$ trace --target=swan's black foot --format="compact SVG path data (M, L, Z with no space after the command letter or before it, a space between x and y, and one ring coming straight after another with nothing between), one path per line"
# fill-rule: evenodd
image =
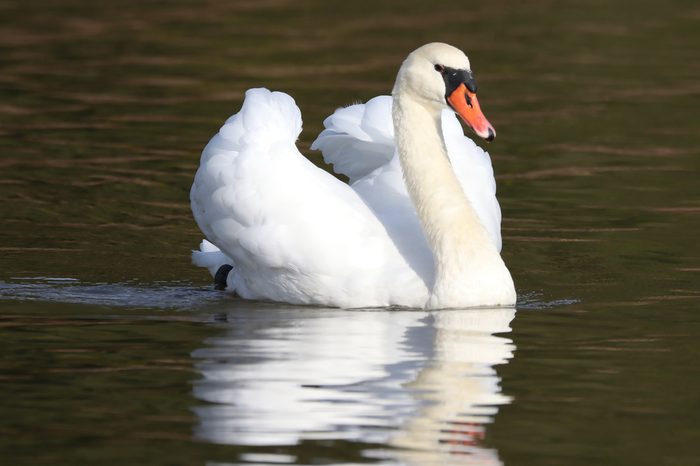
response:
M220 266L216 273L214 277L214 283L215 289L220 290L225 290L227 286L227 277L230 272L233 268L230 264L225 264Z

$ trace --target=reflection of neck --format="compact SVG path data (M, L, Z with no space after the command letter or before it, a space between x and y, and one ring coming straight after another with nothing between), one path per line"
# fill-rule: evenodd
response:
M435 261L435 281L428 306L433 308L442 307L462 307L489 304L512 304L515 298L509 273L454 173L448 158L441 128L441 109L436 105L417 101L399 90L394 92L393 116L396 142L408 192L415 206ZM485 296L484 294L507 287L510 281L511 296L505 299L501 296Z
M513 356L515 347L509 338L493 334L510 332L510 323L517 312L512 308L491 308L487 309L457 310L431 312L435 335L431 364L425 365L408 386L420 401L427 401L414 416L405 423L392 441L392 445L399 448L400 459L411 465L436 464L453 464L455 453L469 453L476 464L501 465L498 452L483 446L483 435L486 424L493 422L500 406L511 403L511 399L502 393L494 365L507 363Z

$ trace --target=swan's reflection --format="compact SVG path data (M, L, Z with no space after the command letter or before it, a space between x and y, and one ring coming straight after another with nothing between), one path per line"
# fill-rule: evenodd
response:
M193 354L203 378L195 384L194 394L198 399L212 403L195 409L200 420L195 435L209 442L242 445L295 445L305 440L340 439L375 443L394 447L402 461L419 464L435 461L445 465L452 458L464 461L462 454L468 454L480 464L500 464L497 453L482 446L485 423L491 422L500 405L508 403L510 399L501 393L500 382L493 365L507 363L515 348L510 339L493 334L511 331L509 325L515 314L515 309L485 309L424 312L412 311L383 311L371 312L293 309L232 312L227 315L230 327L225 336L207 340L206 346Z

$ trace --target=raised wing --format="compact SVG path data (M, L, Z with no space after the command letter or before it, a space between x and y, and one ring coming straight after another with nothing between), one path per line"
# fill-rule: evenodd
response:
M338 306L356 306L355 297L360 296L379 302L392 300L391 291L371 282L389 276L400 286L402 281L417 279L398 252L379 221L355 191L331 175L316 167L298 152L294 142L301 130L301 115L292 98L285 94L264 89L253 89L248 91L241 111L229 119L204 149L190 195L195 220L208 239L233 261L229 283L242 297L308 304L335 302Z
M390 160L395 152L394 134L391 116L391 96L379 96L372 99L365 104L358 104L336 110L333 114L324 120L324 129L313 143L311 149L322 151L325 162L332 165L335 172L348 176L351 183L367 175Z

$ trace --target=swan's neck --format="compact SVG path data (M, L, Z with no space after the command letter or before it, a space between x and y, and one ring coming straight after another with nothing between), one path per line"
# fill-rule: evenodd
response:
M448 158L441 127L441 108L433 103L415 100L398 92L394 94L393 115L396 141L407 189L415 206L434 259L435 278L430 299L427 305L431 307L455 307L492 304L513 304L501 301L514 301L514 292L511 278L497 250L458 181ZM513 298L501 297L503 289L509 287Z

